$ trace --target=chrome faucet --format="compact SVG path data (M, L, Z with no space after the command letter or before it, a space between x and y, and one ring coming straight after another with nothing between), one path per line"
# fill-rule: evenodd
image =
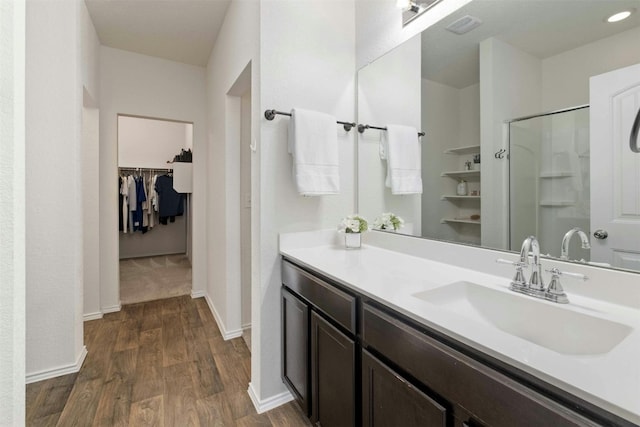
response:
M509 285L509 289L516 292L558 303L567 304L569 300L560 283L560 276L562 275L583 280L588 280L587 276L575 273L563 272L556 268L547 271L552 275L551 283L548 288L545 288L542 275L542 266L540 260L540 250L539 243L535 236L528 236L523 242L520 253L520 260L515 262L503 259L497 259L496 262L512 265L516 267L516 275ZM533 252L533 262L532 271L528 283L522 270L530 265L529 256ZM572 235L576 232L584 234L579 228L575 228L566 234L563 243L563 252L565 247L565 240L569 241ZM585 241L583 237L583 247Z
M542 267L540 261L540 248L536 237L531 235L524 240L520 252L520 263L524 265L525 267L529 265L529 253L533 251L533 266L530 278L528 284L525 281L524 286L534 291L544 291L544 285L542 275Z
M585 232L581 229L579 227L575 227L570 230L564 235L561 246L561 254L560 258L564 260L569 260L569 246L571 239L576 232L581 239L582 249L591 249L589 238Z

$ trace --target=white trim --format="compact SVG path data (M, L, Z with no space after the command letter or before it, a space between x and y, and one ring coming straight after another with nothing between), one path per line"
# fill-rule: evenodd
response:
M287 403L294 400L294 396L288 391L283 392L265 399L260 400L257 395L251 381L247 391L252 402L258 414L263 413Z
M204 296L208 306L214 317L222 336L225 341L235 338L241 337L243 330L239 329L227 331L227 330L222 319L217 312L211 300L206 293Z
M244 331L250 329L251 329L251 323L249 323L242 325L242 328L240 328Z
M29 374L26 375L26 384L28 384L52 378L60 376L78 372L82 366L83 363L87 355L87 351L86 346L83 346L81 351L75 363L68 365L52 369L45 370Z
M121 303L117 303L119 304L107 307L103 307L102 309L102 313L104 314L116 312L120 311L122 307Z
M206 296L206 294L204 290L192 290L191 293L191 298L194 299L204 297Z
M96 312L92 313L87 313L83 315L83 320L84 322L93 320L102 319L103 317L103 313L101 312Z

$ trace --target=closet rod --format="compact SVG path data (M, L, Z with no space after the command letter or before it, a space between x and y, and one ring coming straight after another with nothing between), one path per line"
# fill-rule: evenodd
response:
M379 127L371 125L365 124L359 124L358 127L358 132L363 134L366 129L374 129L387 131L387 127ZM418 136L421 137L425 135L425 132L421 131L418 131Z
M282 115L291 117L291 113L281 112L274 109L270 109L272 110L265 110L265 111L264 115L266 119L270 121L274 119L276 114L277 115ZM356 123L351 122L337 121L338 124L342 124L344 129L348 132L349 131L354 127L356 126Z
M172 171L172 169L166 168L158 168L138 167L119 167L118 169L122 171L168 171L166 172Z

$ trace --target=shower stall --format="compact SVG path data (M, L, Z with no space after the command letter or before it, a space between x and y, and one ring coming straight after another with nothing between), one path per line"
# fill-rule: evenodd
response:
M518 251L524 239L530 235L535 235L541 243L541 252L559 258L563 236L574 227L579 227L589 235L590 216L589 106L582 106L508 121L509 137L509 249ZM589 250L581 248L578 238L571 242L569 253L571 259L590 261Z

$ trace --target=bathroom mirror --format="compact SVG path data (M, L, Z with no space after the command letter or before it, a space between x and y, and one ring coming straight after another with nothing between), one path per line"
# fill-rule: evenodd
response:
M517 252L523 239L531 234L538 236L543 254L601 266L640 271L640 156L629 149L629 133L640 104L640 0L475 0L358 71L358 123L383 128L390 124L412 126L427 133L420 140L423 194L394 195L385 187L386 165L378 150L382 131L370 127L358 135L358 211L371 221L384 212L392 212L404 218L405 226L398 233ZM584 250L578 231L563 245L563 236L576 227L586 232L592 248ZM626 20L610 23L606 18L625 9L633 12Z

